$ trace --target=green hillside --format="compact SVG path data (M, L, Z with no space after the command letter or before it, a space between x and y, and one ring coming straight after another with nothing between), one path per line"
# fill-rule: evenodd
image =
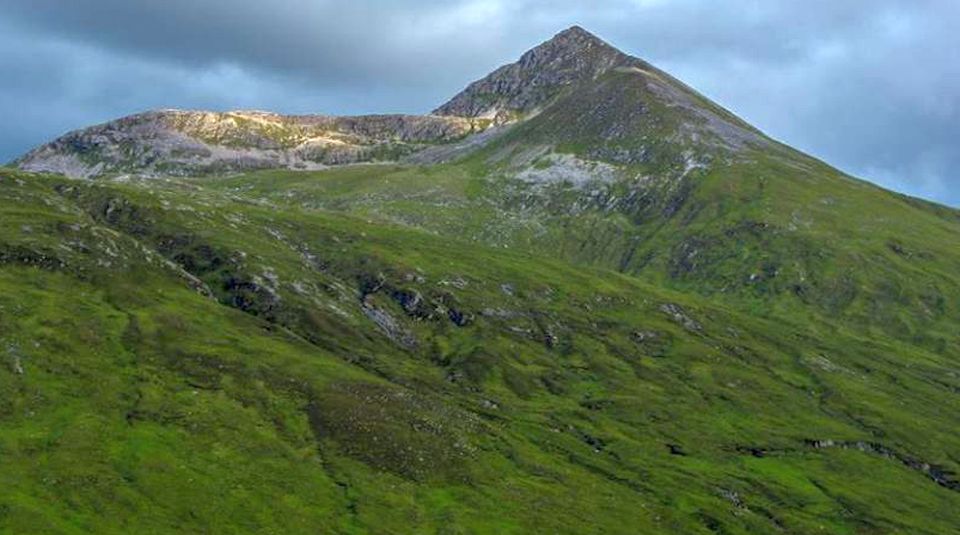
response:
M942 354L960 355L960 212L887 192L800 155L789 159L756 154L756 160L696 170L680 180L619 178L608 183L530 183L511 173L471 162L438 167L358 167L314 173L268 172L221 179L203 179L204 187L286 209L346 212L377 221L417 228L448 238L570 261L634 275L654 284L706 296L756 314L770 313L807 320L840 318L845 326L869 334L891 336Z
M870 186L770 139L671 77L574 27L476 83L427 118L392 116L324 121L358 130L350 143L396 144L399 135L422 136L396 160L307 171L283 168L281 152L258 153L261 159L179 160L177 169L217 166L217 172L193 177L157 176L181 130L133 130L128 120L69 135L17 163L50 169L80 159L85 180L0 167L0 533L286 533L909 534L955 534L960 517L960 212ZM98 157L125 153L120 138L151 164L141 177ZM231 154L245 154L243 124L230 124ZM196 154L217 155L217 146L190 140ZM470 134L440 132L436 128L468 124Z
M2 373L2 525L12 532L248 531L263 532L637 532L663 533L868 532L950 533L958 521L958 418L956 354L862 331L827 318L751 313L716 300L666 290L608 270L577 266L539 254L487 246L333 211L284 207L193 181L93 184L4 171L0 185L3 201L1 331L6 363ZM314 177L313 183L335 188L336 177Z

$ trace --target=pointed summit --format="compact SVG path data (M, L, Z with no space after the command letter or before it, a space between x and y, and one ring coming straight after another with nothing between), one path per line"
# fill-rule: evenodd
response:
M572 52L576 52L586 50L590 48L605 48L613 52L620 53L619 51L592 33L580 26L574 25L557 34L549 40L541 44L533 50L547 48L566 49Z
M599 40L596 36L582 27L575 24L564 30L558 33L555 37L567 35L577 35L589 37Z
M543 42L527 52L528 53L541 49L567 49L573 52L596 47L625 56L626 55L593 33L578 25L573 25L559 32L549 39Z
M433 112L438 115L491 118L498 122L504 122L533 111L554 97L564 88L574 83L596 78L617 67L646 65L642 61L625 54L579 26L572 26L545 42L523 54L517 62L501 67L486 77L471 84L464 91Z

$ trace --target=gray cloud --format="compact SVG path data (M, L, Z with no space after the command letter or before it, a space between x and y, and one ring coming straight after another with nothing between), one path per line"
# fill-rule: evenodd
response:
M66 130L151 108L255 108L289 112L359 113L372 112L424 112L437 105L468 83L569 25L579 23L627 51L665 68L779 139L821 157L847 171L898 190L960 206L960 149L960 64L951 57L960 47L960 3L950 0L728 0L616 0L585 2L569 0L420 0L416 1L242 0L89 0L81 3L56 0L4 0L0 14L0 68L6 82L0 86L0 114L8 125L0 134L0 160L10 158Z

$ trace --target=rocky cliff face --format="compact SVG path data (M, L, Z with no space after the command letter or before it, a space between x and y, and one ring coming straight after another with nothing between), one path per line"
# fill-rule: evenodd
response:
M350 117L310 116L285 116L261 112L233 112L223 113L176 111L170 110L144 113L68 134L31 152L18 161L17 165L24 170L55 173L84 178L106 174L171 175L205 174L271 168L315 169L327 166L363 162L392 161L434 145L451 143L484 128L488 122L454 117L387 115Z
M485 117L501 123L524 116L547 103L565 88L580 82L595 79L617 67L632 67L649 68L646 63L621 52L580 27L575 26L558 34L550 40L527 52L515 63L503 66L484 78L472 83L462 92L433 112L438 115L468 117Z

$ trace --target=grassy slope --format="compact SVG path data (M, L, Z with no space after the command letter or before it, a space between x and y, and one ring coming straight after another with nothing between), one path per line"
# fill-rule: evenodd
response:
M259 175L208 183L170 182L94 185L4 171L0 177L0 288L0 429L0 530L62 533L134 531L428 533L574 532L579 533L950 533L960 522L960 495L921 470L923 461L957 471L958 379L953 348L931 348L816 314L792 314L795 304L745 314L725 301L665 290L602 268L580 267L515 248L540 211L515 216L489 199L489 183L471 177L471 169L358 167L317 175ZM373 221L380 215L433 229L433 233ZM852 447L816 449L807 440L834 440ZM468 230L492 244L509 237L497 249L476 244ZM492 215L507 221L492 230L480 225Z
M205 182L211 187L284 206L349 212L374 220L398 223L461 239L557 257L634 274L662 286L704 294L759 313L841 319L845 325L873 334L885 333L943 354L960 354L956 325L960 322L960 216L958 212L903 197L847 177L812 159L755 153L750 160L717 165L710 171L697 170L682 179L640 181L627 177L615 183L577 187L571 184L530 185L510 178L510 173L469 162L435 168L360 167L305 174L270 172Z

